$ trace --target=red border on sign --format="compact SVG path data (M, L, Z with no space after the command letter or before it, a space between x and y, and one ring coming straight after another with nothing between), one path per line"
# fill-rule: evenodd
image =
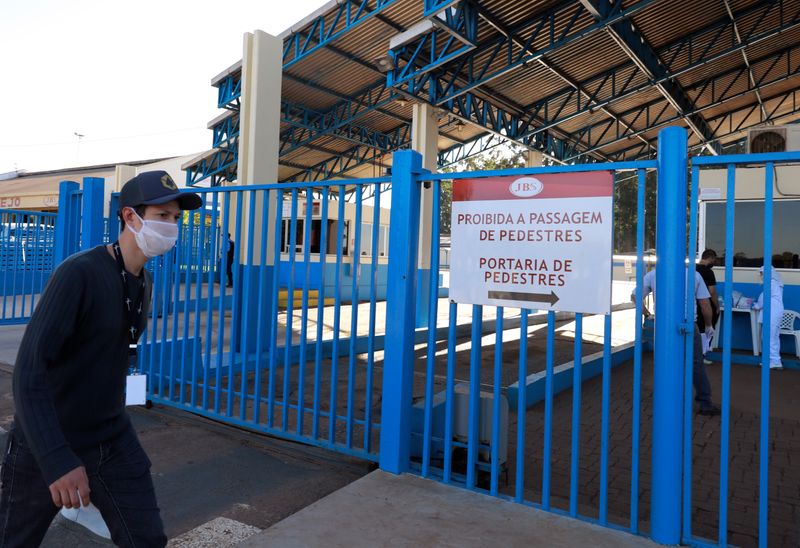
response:
M602 197L610 197L613 193L613 171L596 171L589 172L493 177L470 179L459 179L454 181L453 188L453 201L521 200L557 198ZM543 185L540 192L533 196L519 196L512 193L510 189L512 184L516 181L525 178L535 178Z

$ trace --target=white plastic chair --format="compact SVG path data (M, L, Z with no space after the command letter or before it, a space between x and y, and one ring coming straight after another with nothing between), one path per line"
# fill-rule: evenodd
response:
M785 335L792 335L795 339L795 348L797 357L800 358L800 329L795 329L795 320L800 319L800 313L792 310L785 310L780 323L780 334Z

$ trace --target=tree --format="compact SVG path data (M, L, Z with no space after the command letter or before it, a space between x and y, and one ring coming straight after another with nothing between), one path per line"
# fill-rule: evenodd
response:
M481 171L519 168L525 166L526 149L516 145L507 145L467 158L455 164L442 169L442 173L455 173L469 171ZM452 202L452 181L441 181L440 224L440 234L450 234L451 228Z

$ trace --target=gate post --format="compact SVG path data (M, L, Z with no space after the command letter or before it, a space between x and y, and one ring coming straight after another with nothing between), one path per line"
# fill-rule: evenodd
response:
M104 178L85 177L83 180L83 194L81 220L81 235L80 250L86 250L101 244L103 240L104 224Z
M61 181L59 185L59 192L58 209L55 227L55 231L54 268L70 255L71 250L70 233L70 224L75 217L75 213L72 208L71 194L79 189L78 183L71 181Z
M679 544L681 539L681 509L684 371L691 364L684 364L684 333L685 313L686 253L687 147L687 131L678 127L668 127L658 133L658 166L656 238L657 261L656 266L654 368L652 467L651 537L654 541L664 544Z
M389 258L386 315L385 359L383 377L379 465L382 470L397 474L407 471L409 465L414 354L415 316L417 281L417 252L419 229L420 190L419 175L422 171L422 156L411 149L394 152L392 168L392 192L389 237Z

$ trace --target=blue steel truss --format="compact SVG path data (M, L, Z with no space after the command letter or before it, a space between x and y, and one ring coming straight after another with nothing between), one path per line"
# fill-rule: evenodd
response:
M608 158L604 150L627 139L640 139L646 125L652 129L686 118L706 142L712 142L713 129L699 113L711 104L743 96L740 84L747 80L747 67L740 67L681 90L674 79L688 71L800 25L800 6L789 0L761 0L720 19L698 31L680 38L656 51L643 44L628 18L656 0L598 2L594 0L582 2L565 1L509 29L501 28L493 16L478 3L452 0L424 0L424 15L436 21L433 30L392 51L398 63L392 72L350 96L337 95L342 99L321 113L298 104L282 103L282 121L289 126L281 134L281 155L312 145L315 140L327 134L354 143L345 162L328 161L305 169L303 177L316 177L315 173L337 173L337 165L358 165L386 151L404 146L402 131L382 132L356 124L358 118L408 94L450 111L454 117L488 129L490 133L441 153L440 164L469 155L469 151L494 146L500 138L541 150L555 158L572 162ZM528 106L500 100L484 85L492 80L604 27L633 59L616 67L565 88ZM393 1L353 1L337 6L336 12L321 16L284 40L284 69L320 48L329 46L344 33L386 9ZM775 76L775 67L790 67L794 46L752 62L774 65L759 73L755 86L766 86L790 75ZM659 86L666 97L621 113L606 111L609 105L655 86ZM238 110L241 93L240 73L235 73L219 82L219 107ZM571 135L558 130L559 125L602 108L611 117ZM475 47L478 15L500 31L498 36ZM214 143L235 146L238 132L227 126L214 128ZM204 173L235 175L235 165L229 161L218 161ZM741 41L731 41L733 22L738 23ZM652 142L624 150L652 148ZM370 147L376 151L371 157L365 150Z
M202 159L186 170L186 182L187 186L195 186L202 181L206 179L210 179L211 186L217 186L226 181L230 182L236 180L236 173L238 158L238 146L230 149L216 149L208 156Z
M351 148L331 158L310 167L294 166L290 163L282 162L290 167L296 167L303 170L280 182L308 182L324 180L340 177L347 171L364 164L370 163L380 166L384 152L371 146L361 144ZM411 145L410 125L401 125L394 129L398 134L398 148L405 148Z
M234 110L239 110L241 94L241 71L236 72L227 76L218 83L218 100L217 104L218 108Z
M370 144L382 149L397 141L396 132L385 133L372 129L354 125L355 119L390 103L398 97L382 81L376 86L369 86L349 99L342 100L323 112L316 111L301 105L283 101L281 107L282 122L292 126L281 133L281 154L287 154L310 143L323 135L333 135L362 144Z
M213 147L233 148L237 144L240 130L240 117L238 111L232 115L225 118L212 127L213 135Z
M752 94L757 90L782 82L800 74L800 67L797 63L797 58L800 53L800 46L794 45L774 53L749 62L749 65L742 65L696 83L685 89L691 96L703 98L703 104L681 114L670 109L670 104L661 99L652 101L620 113L621 117L629 121L630 126L637 125L644 129L636 130L622 126L613 120L606 120L585 126L575 136L588 144L585 153L597 151L631 138L676 122L687 115L698 116L703 111L725 102L740 98ZM713 135L712 139L719 139L725 136L716 134L718 128L709 123L709 128ZM760 74L757 80L751 81L749 67L756 68L754 72Z
M550 9L516 25L506 34L501 33L496 37L480 44L474 49L447 66L438 68L418 62L416 72L397 84L397 88L420 98L424 92L432 103L441 104L481 86L496 78L536 60L553 51L587 36L614 23L630 17L656 0L640 0L624 8L620 0L615 1L607 16L596 21L585 5L570 0L561 3ZM523 45L522 49L517 46L518 39Z
M437 14L427 18L431 26L428 31L389 52L395 67L386 74L388 86L395 87L412 78L417 78L421 70L430 71L453 60L476 48L478 21L478 7L470 1L463 1L439 10Z
M350 0L343 2L339 2L332 14L323 14L316 17L302 29L291 34L284 39L283 54L283 64L285 70L311 54L315 51L332 43L343 36L356 27L373 17L378 15L399 0Z
M694 110L694 105L676 80L664 78L668 71L657 54L637 29L633 21L618 21L611 24L609 31L612 37L631 59L647 76L649 80L658 82L656 87L678 113L685 113ZM713 134L703 117L697 114L687 114L682 116L690 128L704 141L708 142L713 139ZM586 0L586 5L595 8L594 14L596 20L601 20L607 18L610 12L609 4L595 0Z
M795 116L800 107L800 88L762 98L765 105L766 117L762 114L760 101L754 101L742 107L707 120L709 124L716 133L716 139L723 139L737 135L750 128L767 123L779 123L783 117ZM646 144L639 144L613 152L608 156L615 161L622 161L633 158L648 158L653 155L645 151ZM704 147L705 143L701 142L691 148ZM722 148L738 146L729 143ZM787 112L784 107L791 104L791 109ZM574 161L578 158L568 158L568 161ZM753 114L758 114L757 118L753 119ZM649 142L655 142L654 138Z

